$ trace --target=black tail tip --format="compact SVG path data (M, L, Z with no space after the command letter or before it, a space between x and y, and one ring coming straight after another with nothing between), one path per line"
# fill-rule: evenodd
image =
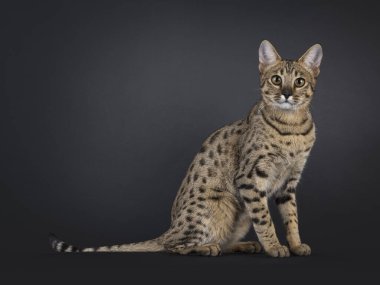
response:
M51 233L49 235L49 244L53 250L58 251L59 251L57 246L58 246L59 243L63 241L60 241L55 234Z
M55 235L55 234L51 233L49 235L49 243L52 249L57 252L79 252L80 250L80 249L61 240Z

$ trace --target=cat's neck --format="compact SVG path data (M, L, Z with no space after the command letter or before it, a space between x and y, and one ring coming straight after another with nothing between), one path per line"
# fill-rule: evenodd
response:
M308 107L299 108L294 110L285 110L278 107L273 106L266 104L263 102L261 102L260 107L261 111L271 119L278 121L283 122L289 125L299 125L307 121L312 119L310 111Z

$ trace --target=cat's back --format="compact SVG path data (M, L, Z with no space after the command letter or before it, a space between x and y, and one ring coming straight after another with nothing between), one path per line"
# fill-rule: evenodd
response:
M232 184L238 162L238 146L241 135L246 131L248 125L246 120L242 119L227 125L213 132L203 143L199 151L195 156L187 171L185 178L183 180L173 205L172 212L173 219L177 213L181 212L189 201L196 199L203 199L198 197L211 189L216 192L234 192Z

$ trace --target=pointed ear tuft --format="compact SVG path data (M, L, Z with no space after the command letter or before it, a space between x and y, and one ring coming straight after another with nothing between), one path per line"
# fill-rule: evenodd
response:
M274 64L281 60L281 58L274 47L269 41L265 40L260 44L259 51L259 60L260 64L259 67L261 72L263 70L262 69L266 67Z
M323 55L323 53L322 48L320 44L315 44L305 52L305 53L298 61L303 63L305 66L313 71L316 77L319 73L319 67L321 63Z

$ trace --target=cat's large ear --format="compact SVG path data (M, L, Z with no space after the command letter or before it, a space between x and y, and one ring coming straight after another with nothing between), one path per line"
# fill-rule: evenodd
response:
M265 40L260 44L259 51L259 69L261 72L267 67L276 63L281 60L281 58L274 47L269 41Z
M323 55L323 53L322 48L320 44L315 44L305 52L305 53L298 61L302 63L309 69L314 73L314 76L318 76L319 72L319 67L321 63Z

